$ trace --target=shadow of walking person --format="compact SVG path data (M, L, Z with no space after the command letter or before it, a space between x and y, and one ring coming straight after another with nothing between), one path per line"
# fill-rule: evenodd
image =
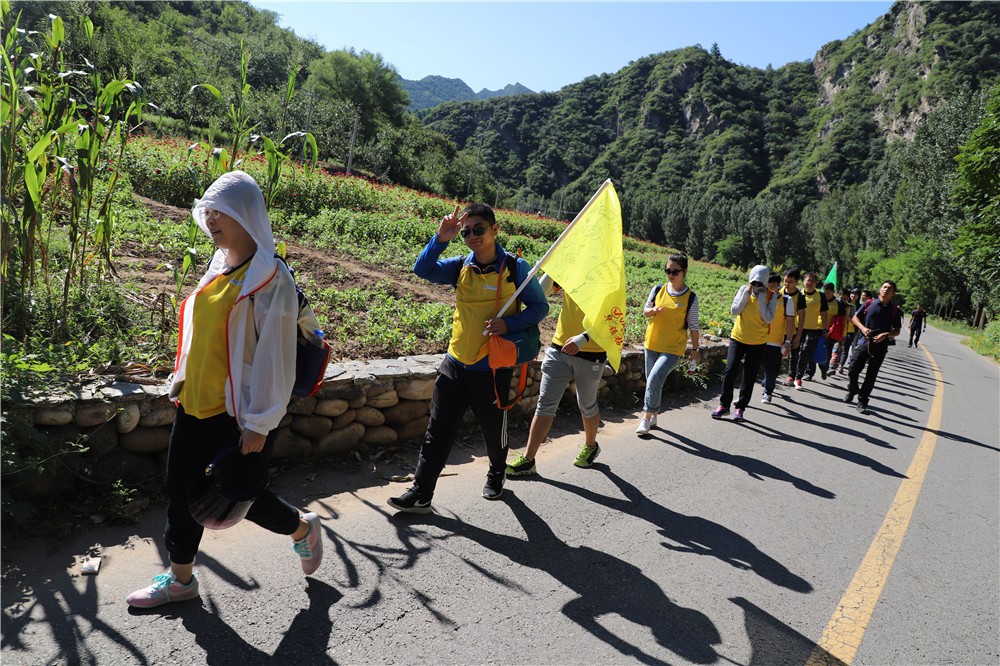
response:
M326 655L332 624L329 611L342 597L341 593L323 582L310 578L307 582L306 592L310 602L309 607L299 611L284 635L273 656L249 643L221 618L217 608L211 599L206 599L204 603L189 608L178 605L170 610L179 615L184 626L194 637L196 642L204 651L204 663L210 666L265 663L332 664L336 663Z
M544 478L545 483L576 494L584 499L647 521L659 528L659 533L673 543L663 543L664 547L679 552L687 552L714 557L734 567L752 571L766 580L793 591L804 593L812 592L813 588L808 581L793 573L781 563L764 553L745 537L723 526L698 516L688 516L669 509L649 499L637 488L613 472L606 465L599 463L591 467L607 476L623 494L625 499L612 498L578 486Z
M625 656L643 663L664 663L667 655L653 655L603 627L597 620L603 615L617 615L633 623L648 627L659 645L687 661L702 664L714 663L719 657L713 646L721 642L720 634L710 619L700 611L680 606L671 601L660 587L637 567L605 552L585 546L570 546L559 539L545 521L530 509L512 492L506 492L503 497L527 535L527 540L498 534L456 519L437 515L424 517L417 521L440 526L452 533L437 538L464 537L505 556L519 565L544 571L579 596L563 606L562 612L575 623Z
M751 656L746 666L798 666L807 662L816 648L816 643L782 622L751 602L741 597L733 597L728 600L744 610L744 623L751 647ZM846 666L843 661L824 651L819 655L823 663L832 666Z

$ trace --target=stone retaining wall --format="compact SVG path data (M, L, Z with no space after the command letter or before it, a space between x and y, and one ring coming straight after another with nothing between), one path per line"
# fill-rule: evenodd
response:
M316 457L347 453L362 444L375 447L420 439L425 432L436 372L443 356L427 355L365 362L332 363L316 396L292 399L279 427L273 455L276 459ZM88 450L82 455L68 456L66 468L80 477L100 482L112 482L119 479L129 484L141 483L163 473L175 407L167 397L168 385L163 381L141 380L140 384L101 377L74 389L3 406L5 413L18 413L38 431L32 438L53 448L84 438ZM599 392L599 403L625 405L644 391L643 351L625 351L619 373L606 366ZM537 403L541 374L539 360L529 364L526 391L521 403L510 412L513 419L529 419ZM21 479L19 497L44 498L73 475ZM726 342L713 337L703 341L703 372L714 373L726 355ZM671 375L668 386L684 374L679 370ZM470 409L465 419L474 421ZM566 393L571 396L574 388L571 384Z

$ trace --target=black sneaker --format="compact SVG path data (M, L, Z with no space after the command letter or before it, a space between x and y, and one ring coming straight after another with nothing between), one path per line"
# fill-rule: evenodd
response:
M432 512L431 502L430 498L422 499L415 488L412 487L398 497L392 497L387 500L388 504L399 511L418 514L426 514Z
M848 391L844 399L844 402L848 404L852 403L854 399L855 395L855 393Z
M856 406L857 411L862 414L867 415L869 414L868 407L867 403L859 400Z
M502 494L505 477L504 472L498 473L488 473L486 483L483 489L482 496L484 499L493 500L499 499Z

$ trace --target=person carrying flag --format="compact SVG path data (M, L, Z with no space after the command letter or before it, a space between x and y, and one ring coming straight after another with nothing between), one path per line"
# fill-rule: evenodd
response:
M506 476L512 478L537 473L535 459L539 448L552 427L559 404L570 381L574 381L577 404L581 414L585 435L584 445L572 464L582 468L590 467L600 452L597 437L600 420L598 392L608 354L590 336L583 326L584 312L547 274L538 281L546 294L556 291L563 293L563 304L551 344L546 350L541 366L542 376L537 406L530 427L525 453L516 457L506 466Z
M549 305L536 278L528 276L532 267L524 260L507 252L496 239L499 230L493 209L485 203L472 203L443 217L436 232L415 262L414 273L432 282L456 286L456 305L448 351L439 368L431 401L429 423L419 451L413 486L400 496L388 498L388 504L397 510L413 513L429 513L436 484L453 446L456 431L466 410L471 407L483 434L490 465L482 495L484 499L495 500L501 496L504 484L507 449L507 412L497 404L497 396L508 396L513 368L502 368L493 373L489 365L487 340L484 335L500 335L524 330L539 323L549 311ZM505 301L514 294L518 285L524 285L521 295L524 310L504 316L494 316L497 300ZM468 255L439 259L451 240L460 234L470 251Z

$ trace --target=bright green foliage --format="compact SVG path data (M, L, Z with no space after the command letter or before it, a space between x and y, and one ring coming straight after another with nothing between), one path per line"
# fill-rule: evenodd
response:
M970 283L979 304L989 303L994 313L1000 309L1000 298L995 288L1000 276L1000 84L991 91L982 121L957 156L958 170L955 191L955 200L966 213L966 222L959 227L954 243L955 255Z

